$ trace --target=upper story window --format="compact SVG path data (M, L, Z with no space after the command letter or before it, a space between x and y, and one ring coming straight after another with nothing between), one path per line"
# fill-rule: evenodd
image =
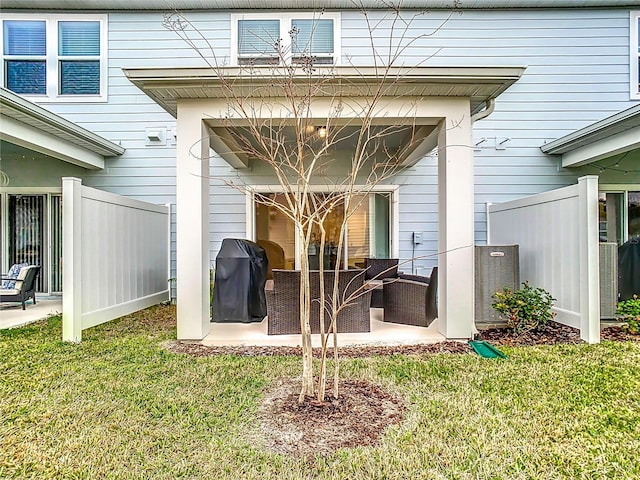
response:
M293 13L291 14L245 14L232 16L232 61L238 65L274 65L282 62L291 63L301 63L312 57L312 62L317 65L335 65L339 61L339 13L310 14L306 13Z
M640 99L640 11L631 11L630 36L630 57L631 99Z
M1 67L3 86L17 93L38 101L95 101L106 100L106 17L102 15L48 15L44 17L17 15L3 15L2 25L1 48L3 56Z

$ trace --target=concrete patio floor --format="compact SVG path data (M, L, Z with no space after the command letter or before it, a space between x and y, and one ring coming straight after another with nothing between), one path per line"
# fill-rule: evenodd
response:
M39 298L37 297L35 306L30 299L26 304L26 309L22 311L22 307L20 303L0 303L0 329L10 328L24 325L47 317L50 315L62 313L62 297L47 297Z
M438 322L437 318L428 328L396 324L383 322L383 309L371 308L371 333L342 333L337 337L340 346L359 345L405 345L445 342L445 337L438 332ZM210 333L202 340L202 344L208 346L301 346L301 335L267 335L267 320L258 323L241 324L237 323L212 323ZM312 342L314 347L320 347L320 335L312 335Z
M371 333L339 333L339 345L345 346L354 345L406 345L445 342L445 337L438 332L438 322L437 318L428 328L396 324L383 322L383 309L371 308ZM213 346L301 346L300 335L267 335L267 319L259 323L244 324L240 323L212 323L210 333L200 342L204 345ZM0 329L11 328L28 324L62 312L62 297L44 297L37 299L36 305L29 301L24 312L19 303L0 303ZM320 346L320 335L311 335L314 348Z

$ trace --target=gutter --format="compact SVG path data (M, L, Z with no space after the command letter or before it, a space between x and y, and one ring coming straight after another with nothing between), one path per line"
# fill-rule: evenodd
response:
M493 113L495 109L495 98L489 98L485 103L485 109L480 111L476 113L471 116L471 123L475 123L476 121L481 120L487 117Z
M100 10L104 11L133 10L179 11L194 10L295 10L390 10L391 4L377 0L326 0L320 3L315 0L176 0L169 2L165 0L84 0L80 2L76 0L2 0L2 9L39 10ZM546 0L475 0L465 2L456 10L517 9L567 8L579 9L592 8L627 8L640 6L640 1L636 0ZM452 0L403 0L401 6L404 10L415 9L423 10L430 9L455 10Z
M0 88L0 106L2 106L2 115L14 118L11 114L12 110L32 119L41 124L46 124L54 129L72 136L91 145L94 152L104 156L116 156L121 155L125 152L124 148L94 133L27 100L5 88ZM17 117L17 120L24 122L24 119Z

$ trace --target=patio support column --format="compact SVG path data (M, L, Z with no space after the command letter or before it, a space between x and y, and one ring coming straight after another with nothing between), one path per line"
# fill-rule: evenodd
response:
M177 117L177 162L176 166L177 226L177 339L201 340L209 333L210 323L209 294L209 149L208 134L202 118L202 109L190 101L178 102Z
M471 338L474 327L474 182L472 136L469 99L461 98L451 105L446 117L440 122L438 140L439 250L438 316L439 332L448 338Z

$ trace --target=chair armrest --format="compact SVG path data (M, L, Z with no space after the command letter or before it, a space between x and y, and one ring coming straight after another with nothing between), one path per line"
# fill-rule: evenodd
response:
M430 277L423 276L410 274L403 273L399 273L399 278L403 280L413 281L427 284L427 286L430 282Z

